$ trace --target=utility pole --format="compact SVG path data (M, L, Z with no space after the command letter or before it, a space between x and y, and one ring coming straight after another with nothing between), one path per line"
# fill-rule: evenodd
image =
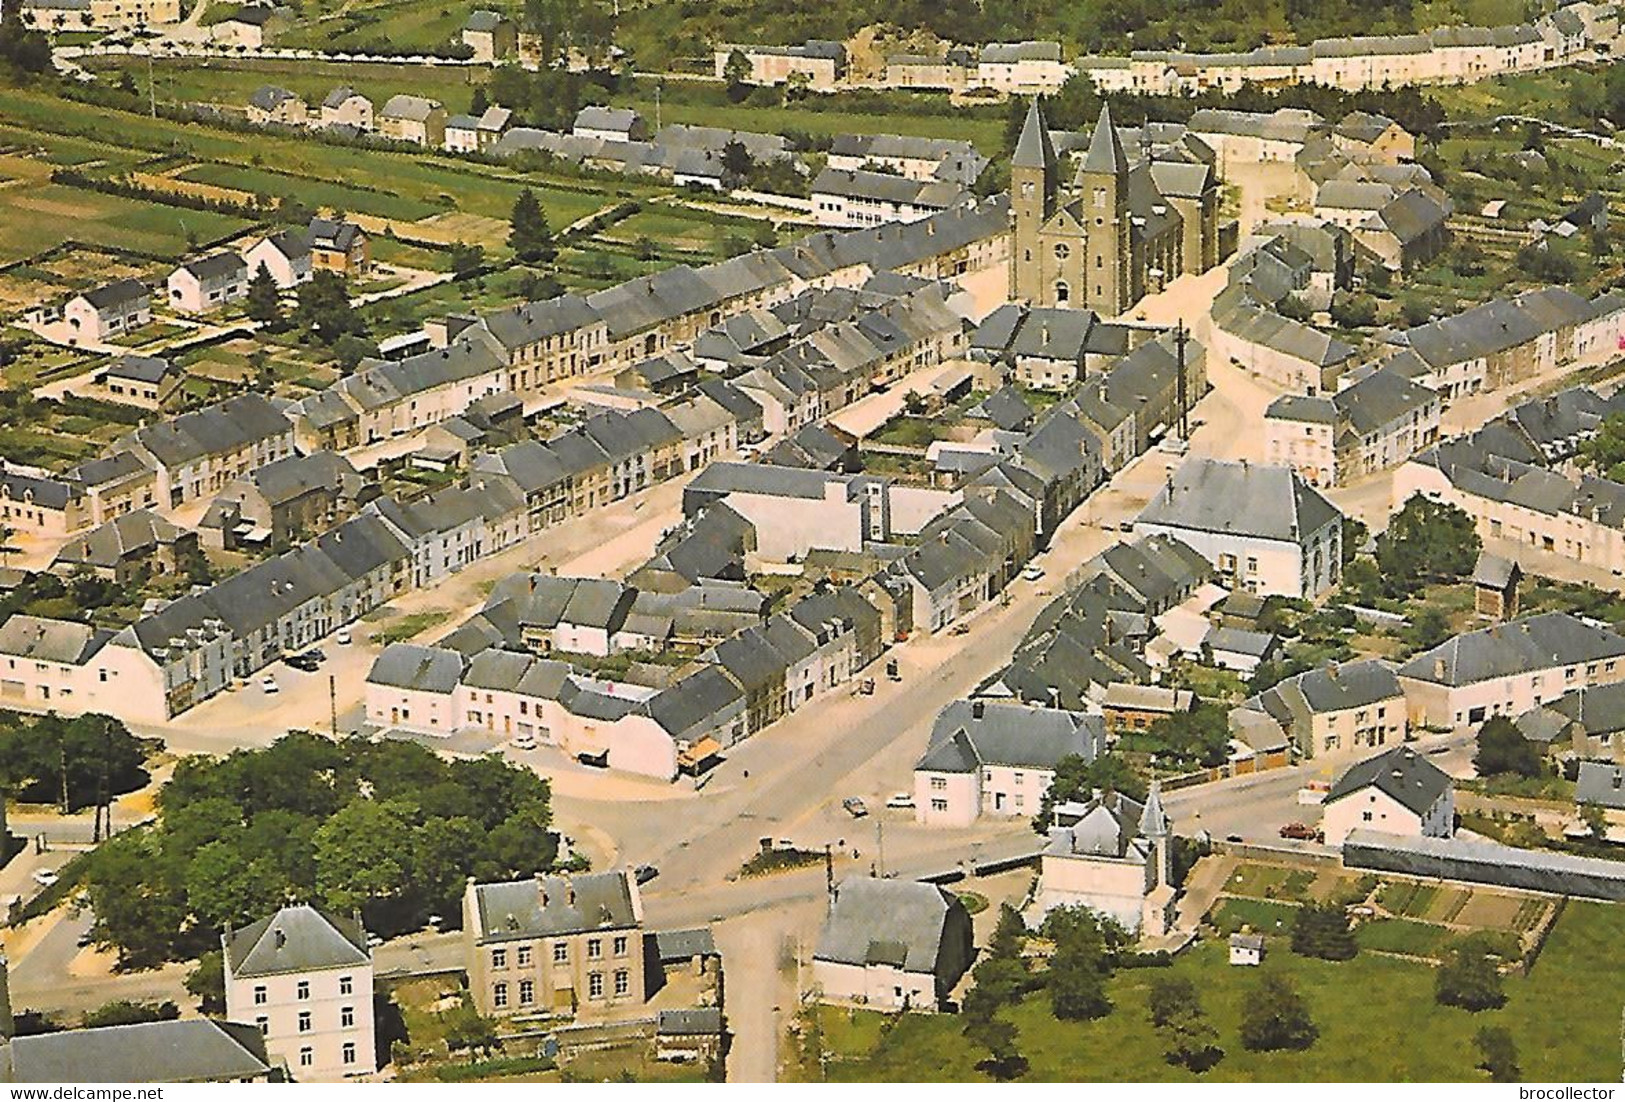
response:
M154 72L150 47L147 56L147 64L149 79L149 107L152 118L156 119L156 102L155 93Z
M1181 319L1176 325L1175 338L1177 354L1177 394L1179 422L1179 438L1184 442L1188 442L1189 435L1188 422L1188 392L1186 350L1189 339L1189 333Z
M832 848L831 844L826 842L825 847L825 854L826 888L828 899L833 902L835 895L835 884Z
M877 859L880 878L885 878L886 874L884 855L883 816L877 815L875 819L877 831Z
M337 740L336 701L336 677L330 673L329 680L330 702L330 728L333 739Z
M656 125L656 131L662 129L661 118L661 98L662 84L658 79L654 89L655 101Z

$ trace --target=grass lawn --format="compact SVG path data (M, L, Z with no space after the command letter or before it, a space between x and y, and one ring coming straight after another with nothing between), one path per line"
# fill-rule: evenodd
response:
M420 633L446 621L451 614L445 610L428 610L423 612L410 614L392 618L384 628L374 633L373 640L380 645L388 645L395 642L407 641Z
M476 76L485 77L481 70L444 66L413 66L385 63L329 63L244 59L157 60L152 64L157 97L161 103L207 102L244 108L252 92L271 82L299 94L314 110L332 89L343 84L354 88L380 108L393 94L407 92L438 99L451 115L467 112ZM147 90L147 70L145 59L108 57L87 59L87 66L100 73L130 71L143 95ZM325 44L320 49L336 48Z
M1284 933L1290 930L1298 911L1296 905L1280 902L1250 899L1224 898L1207 919L1224 934L1237 932L1245 925L1256 931L1267 933Z
M1356 931L1356 942L1361 948L1425 956L1433 955L1439 952L1453 935L1444 927L1403 919L1386 919L1363 924Z
M340 211L361 213L410 222L442 212L448 208L441 205L398 195L389 190L360 188L318 179L249 166L208 163L190 168L179 174L178 179L278 198L293 198L312 207L326 207Z
M1526 1080L1595 1081L1615 1079L1619 1073L1617 995L1625 976L1625 957L1616 950L1625 933L1625 908L1594 903L1571 903L1529 976L1507 978L1508 1006L1476 1015L1434 1003L1434 969L1419 963L1364 954L1348 962L1334 963L1296 957L1277 942L1262 967L1295 979L1321 1032L1316 1045L1302 1053L1247 1053L1237 1034L1243 995L1257 984L1260 970L1228 967L1226 948L1218 942L1200 944L1176 960L1169 973L1189 978L1198 988L1226 1055L1204 1078L1225 1081L1480 1081L1471 1037L1483 1025L1504 1025L1513 1033ZM1100 1021L1067 1024L1053 1019L1044 995L1032 996L1009 1015L1019 1030L1018 1049L1031 1063L1028 1081L1189 1081L1195 1076L1162 1060L1160 1044L1147 1019L1146 998L1155 969L1120 971L1107 987L1116 1009ZM961 1038L960 1021L951 1016L907 1015L882 1038L880 1014L824 1008L820 1013L821 1035L830 1053L829 1078L856 1081L980 1081L975 1052ZM815 1059L802 1069L803 1076L817 1078Z
M249 221L208 211L196 211L54 184L0 189L0 262L10 262L39 254L71 239L168 258L177 257L187 252L189 234L201 242L217 241L249 228Z
M971 140L986 157L998 153L1002 144L1004 125L999 119L975 117L965 114L921 115L809 110L795 106L759 107L746 105L673 103L668 99L661 104L660 120L664 125L681 124L715 126L741 130L777 133L800 131L814 135L833 135L849 133L880 133ZM652 93L640 94L629 97L614 97L614 106L635 108L652 122L656 117Z
M1385 886L1378 895L1377 902L1387 910L1397 915L1420 917L1427 912L1438 890L1434 885L1410 881L1395 881Z

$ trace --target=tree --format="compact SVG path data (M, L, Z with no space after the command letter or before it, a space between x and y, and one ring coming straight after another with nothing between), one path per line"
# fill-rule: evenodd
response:
M1018 1030L1012 1023L1000 1016L985 1017L967 1017L962 1032L967 1041L987 1052L987 1057L977 1063L975 1067L1000 1083L1017 1079L1026 1072L1028 1062L1019 1052L1017 1045Z
M457 242L450 247L450 264L454 280L462 281L474 278L483 273L485 261L485 254L482 245Z
M1479 776L1491 776L1509 774L1532 778L1542 776L1545 771L1539 747L1526 738L1510 718L1503 716L1493 716L1478 731L1474 766Z
M477 85L472 92L470 101L469 114L475 117L482 115L487 111L490 105L489 99L484 85Z
M1164 1046L1164 1058L1168 1063L1186 1068L1199 1074L1214 1067L1223 1057L1224 1053L1218 1044L1218 1033L1208 1019L1193 991L1191 1000L1178 1006L1160 1028Z
M1062 1020L1087 1020L1102 1017L1111 1012L1112 1004L1105 990L1105 976L1101 970L1100 958L1079 947L1059 947L1051 960L1046 986L1050 995L1052 1011L1055 1017Z
M275 327L281 319L280 291L266 264L261 262L248 286L246 300L246 313L250 319L268 327Z
M478 1057L489 1053L499 1047L499 1040L495 1021L480 1014L465 995L464 1003L450 1013L445 1032L445 1036L448 1048L453 1051L465 1050L469 1053L471 1062Z
M16 529L8 525L0 525L0 564L9 565L10 556L22 550L13 542L17 534Z
M553 262L557 255L557 247L544 211L534 192L526 187L518 196L512 209L508 242L517 259L526 264L545 264Z
M1339 961L1352 959L1358 951L1345 909L1337 903L1329 901L1323 904L1309 903L1299 908L1293 923L1290 947L1295 954L1328 960Z
M1596 435L1582 444L1578 459L1581 464L1598 470L1611 480L1618 481L1625 477L1625 414L1614 413L1607 416L1599 427Z
M7 75L12 81L23 82L49 70L52 64L52 53L49 38L40 31L26 29L22 24L19 4L10 4L0 14L0 75Z
M1337 325L1345 329L1367 328L1375 323L1377 315L1377 302L1369 296L1345 291L1335 292L1329 311L1332 321Z
M1428 650L1451 638L1453 631L1449 618L1442 609L1429 604L1414 615L1404 633L1411 646L1418 650Z
M411 865L411 826L400 805L392 801L384 804L358 799L334 815L317 830L314 839L317 868L317 888L327 905L343 914L359 908L364 904L394 895L407 887Z
M347 334L362 335L366 334L366 324L352 307L344 280L336 273L326 270L317 272L298 288L294 320L311 331L323 344L331 345L339 338Z
M1579 810L1581 820L1586 826L1592 838L1600 840L1606 839L1607 825L1606 815L1602 807L1593 802L1588 801L1581 804Z
M1480 1055L1477 1067L1488 1072L1492 1082L1517 1082L1521 1076L1521 1070L1517 1061L1517 1048L1509 1030L1500 1026L1483 1026L1474 1035L1474 1045Z
M727 98L734 103L741 103L750 93L749 81L752 75L752 66L750 60L744 52L738 49L733 49L725 61L723 74Z
M1147 792L1145 781L1117 754L1109 752L1088 763L1079 755L1066 755L1057 761L1053 780L1040 801L1039 811L1033 821L1033 828L1039 835L1047 835L1053 820L1053 810L1056 805L1089 798L1093 791L1120 792L1136 800L1143 800Z
M1482 546L1472 520L1466 512L1451 504L1433 501L1417 493L1391 519L1387 529L1377 540L1375 559L1387 583L1396 595L1408 595L1430 582L1451 583L1471 574Z
M1027 929L1018 912L1007 903L1002 905L1000 915L986 953L972 972L973 985L964 998L963 1012L967 1017L990 1018L1001 1009L1018 1001L1030 986L1031 978L1026 962L1022 955L1027 937Z
M1245 995L1242 1012L1241 1037L1244 1047L1251 1051L1303 1050L1311 1047L1318 1036L1318 1029L1313 1022L1305 1002L1291 981L1282 975L1266 974L1257 986Z
M195 967L188 973L184 981L185 989L198 1000L198 1010L205 1015L220 1015L225 1011L225 985L222 953L218 950L212 950L200 956Z
M1151 982L1148 997L1148 1013L1154 1027L1161 1028L1169 1024L1183 1007L1196 1002L1199 997L1195 984L1185 976L1155 976Z
M738 186L750 176L755 163L747 147L737 139L731 139L722 147L721 158L724 186L731 189Z
M1459 1007L1474 1012L1496 1008L1504 1004L1506 1000L1498 968L1483 945L1472 939L1463 939L1463 943L1451 950L1445 963L1437 970L1435 988L1436 1000L1441 1004Z

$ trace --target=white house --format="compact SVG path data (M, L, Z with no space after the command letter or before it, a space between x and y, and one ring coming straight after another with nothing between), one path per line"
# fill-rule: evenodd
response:
M250 271L243 257L231 252L221 252L179 266L168 276L167 285L169 305L180 312L194 314L215 310L246 295Z
M258 239L242 252L250 282L257 274L260 267L264 266L279 289L290 289L309 280L312 273L310 245L303 234L296 231L283 231Z
M274 915L222 936L227 1016L230 1021L257 1024L265 1038L268 1054L283 1061L295 1081L333 1081L377 1072L373 1007L373 962L365 931L358 921L329 916L307 905L286 906Z
M145 326L151 321L151 298L147 287L135 279L123 279L75 296L65 304L62 314L71 332L70 344L100 343Z
M1335 781L1323 805L1322 828L1326 844L1340 845L1351 830L1362 829L1401 835L1449 838L1454 832L1454 803L1451 777L1409 746L1399 746L1350 767Z
M1105 729L1102 717L1005 701L976 699L956 701L945 708L936 721L928 749L914 766L915 821L927 826L967 826L983 815L1024 817L1036 814L1054 776L1056 762L1071 754L1090 762L1105 749Z
M1342 513L1291 468L1193 457L1185 462L1134 521L1135 535L1166 534L1184 542L1215 565L1219 583L1263 596L1274 594L1311 599L1336 585L1341 573Z
M888 1010L936 1011L972 962L974 951L972 921L958 895L937 885L909 881L852 878L836 886L813 959L813 978L824 1001Z
M1175 891L1171 883L1171 824L1163 808L1155 782L1143 805L1120 793L1100 793L1085 804L1064 805L1056 809L1057 826L1051 828L1048 843L1041 852L1035 909L1041 915L1059 906L1084 906L1116 920L1132 933L1158 935L1165 933L1171 922Z

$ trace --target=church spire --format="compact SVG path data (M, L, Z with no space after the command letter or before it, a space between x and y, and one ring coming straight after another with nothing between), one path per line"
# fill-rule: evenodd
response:
M1012 167L1038 169L1050 172L1056 168L1056 157L1047 126L1039 104L1039 97L1033 96L1012 160Z
M1109 106L1103 105L1082 166L1082 172L1089 173L1109 174L1120 176L1126 173L1128 164L1117 129L1111 119Z
M1160 796L1160 781L1152 780L1139 825L1140 834L1148 838L1164 837L1168 834L1170 825L1168 818L1164 810Z

